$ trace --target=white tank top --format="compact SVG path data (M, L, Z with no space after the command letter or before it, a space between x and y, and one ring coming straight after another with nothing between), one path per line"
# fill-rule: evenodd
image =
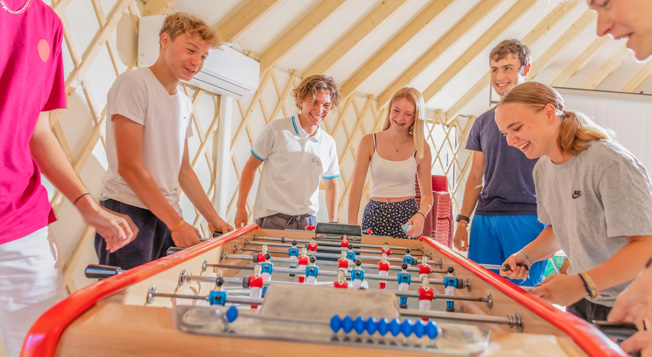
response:
M376 135L374 132L374 152L370 164L370 191L371 197L393 198L398 197L412 197L416 195L415 181L417 170L417 165L414 156L402 161L393 161L381 158L376 150Z

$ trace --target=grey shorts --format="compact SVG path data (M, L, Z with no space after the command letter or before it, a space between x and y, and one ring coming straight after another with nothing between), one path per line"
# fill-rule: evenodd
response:
M276 230L294 229L303 230L308 225L316 225L316 216L307 214L303 215L292 216L279 213L276 214L257 219L256 218L255 223L264 229L278 229Z

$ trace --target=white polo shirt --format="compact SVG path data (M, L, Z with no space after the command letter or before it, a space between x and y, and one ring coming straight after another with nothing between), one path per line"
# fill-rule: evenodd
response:
M266 126L265 130L257 140L250 153L263 162L262 170L254 205L254 220L279 213L293 216L307 214L315 215L319 209L319 201L318 197L320 177L327 179L333 179L340 176L337 152L334 139L319 127L313 137L304 131L300 124L298 117L294 117L274 120Z

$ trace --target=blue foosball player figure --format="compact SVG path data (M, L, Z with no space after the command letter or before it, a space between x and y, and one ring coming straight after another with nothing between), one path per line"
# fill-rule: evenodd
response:
M418 260L414 257L410 255L411 250L410 248L406 248L405 251L406 253L402 258L403 263L410 265L415 265L417 261Z
M318 275L319 273L319 268L315 265L316 259L313 255L310 258L310 264L305 268L306 282L309 284L316 284Z
M445 295L450 296L455 296L455 289L458 288L459 282L458 278L454 274L454 269L451 265L447 270L447 276L444 277ZM454 312L454 300L446 300L446 304L447 306L446 311L450 312Z
M223 290L224 279L221 277L216 278L216 289L209 292L209 301L210 305L219 305L224 306L227 300L228 295L227 292Z
M409 291L409 286L411 282L411 275L407 272L408 264L404 262L401 266L402 270L397 276L398 280L398 291ZM400 296L400 308L407 308L407 297Z
M355 268L351 271L352 279L352 284L353 288L359 289L361 286L364 280L364 271L361 267L362 262L359 260L355 260Z
M271 256L272 255L268 253L266 254L265 255L265 262L260 264L261 268L261 274L264 278L265 281L271 281L271 277L273 270L273 263L270 262ZM262 296L265 296L268 287L264 285L262 292Z
M347 259L353 262L356 260L356 254L353 250L353 245L349 243L348 250L346 253L346 259Z
M293 242L292 240L292 245L288 250L288 255L289 257L292 261L289 266L291 269L295 269L298 263L299 249L296 247L297 243L295 239ZM290 274L291 278L295 276L295 274Z

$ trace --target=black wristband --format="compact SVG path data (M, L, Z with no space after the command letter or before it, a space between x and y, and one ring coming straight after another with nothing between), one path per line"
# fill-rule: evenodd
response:
M459 222L461 220L465 220L470 223L470 218L461 214L458 214L455 220L457 222Z
M646 262L645 267L645 268L649 268L652 264L652 257Z

